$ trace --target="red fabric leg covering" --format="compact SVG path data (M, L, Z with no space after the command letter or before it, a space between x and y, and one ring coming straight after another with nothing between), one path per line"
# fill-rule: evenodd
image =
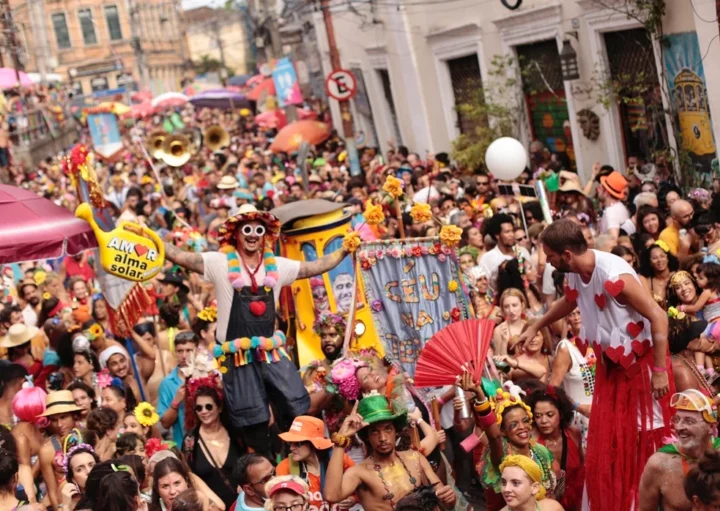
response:
M595 390L589 429L586 459L586 483L591 510L596 511L629 511L636 504L639 480L648 458L663 445L662 439L670 433L670 420L669 397L675 392L669 356L667 362L669 380L671 385L670 393L660 400L665 427L652 430L652 387L649 367L653 364L652 350L627 370L602 356L598 356Z

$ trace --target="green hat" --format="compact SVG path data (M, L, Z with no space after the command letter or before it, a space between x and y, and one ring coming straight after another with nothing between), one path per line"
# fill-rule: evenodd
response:
M378 422L391 421L395 422L400 429L405 426L407 422L407 409L397 413L393 413L389 403L385 396L378 394L373 394L360 400L358 406L357 412L363 419L363 421L370 425Z

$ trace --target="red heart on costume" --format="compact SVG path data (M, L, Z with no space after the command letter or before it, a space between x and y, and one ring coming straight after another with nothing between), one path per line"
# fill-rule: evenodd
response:
M136 244L134 248L135 252L140 256L142 257L146 252L147 254L148 248L145 246L140 244Z
M632 351L636 354L638 358L642 357L650 347L650 339L646 339L642 341L636 340L632 341Z
M636 337L642 332L644 325L643 321L640 321L635 323L631 322L627 325L627 330L631 337Z
M262 301L255 301L250 303L249 307L250 311L253 315L258 317L263 315L266 310L266 303Z
M620 365L626 369L627 370L628 369L634 364L635 360L635 354L631 351L626 355L622 356L620 359Z
M595 294L594 298L596 304L601 311L603 310L606 304L606 298L604 294Z
M565 286L564 290L566 299L570 302L574 302L577 300L579 292L575 289L570 288L569 286Z
M587 343L589 347L591 347L595 353L595 354L599 354L602 352L602 348L601 344L596 341L591 342L593 343Z
M633 379L639 373L641 368L641 364L637 363L635 364L634 364L628 368L626 368L626 375L628 379Z
M614 347L610 347L606 348L605 353L609 359L616 363L620 362L624 355L624 350L623 346L618 346Z
M607 281L603 284L605 289L612 297L617 297L620 293L624 289L625 283L622 279L618 279L616 282Z
M588 345L589 344L585 341L584 341L578 337L578 338L575 339L575 344L576 346L584 357L587 351Z

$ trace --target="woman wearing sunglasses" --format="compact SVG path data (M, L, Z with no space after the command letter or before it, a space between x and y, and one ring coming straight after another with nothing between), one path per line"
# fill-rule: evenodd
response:
M186 431L189 431L183 443L183 450L192 472L207 483L210 488L225 504L228 509L237 498L237 482L233 476L233 471L238 459L245 452L235 440L238 435L231 435L223 420L223 398L218 387L219 379L211 376L206 378L192 379L188 382L188 388L192 412L186 414Z

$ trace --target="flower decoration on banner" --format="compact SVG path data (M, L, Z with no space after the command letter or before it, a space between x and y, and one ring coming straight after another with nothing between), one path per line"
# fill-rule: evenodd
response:
M33 278L34 281L37 286L42 286L45 282L47 277L47 273L45 271L39 270L34 273Z
M142 426L147 427L151 427L157 423L160 418L154 407L149 402L143 402L135 407L134 412L134 416Z
M459 287L458 282L454 280L450 280L448 283L448 291L449 291L453 293L457 291Z
M217 321L217 306L208 306L198 313L197 317L206 322L213 322Z
M665 241L661 240L658 240L654 242L654 245L657 246L667 253L669 252L669 247Z
M424 203L414 203L411 209L410 214L412 218L415 222L422 223L429 222L432 218L432 212L430 204Z
M385 219L382 206L373 204L371 200L367 200L365 204L364 218L367 224L373 226L379 225L383 223Z
M344 236L343 241L343 249L349 253L354 253L359 247L361 243L361 239L357 232L351 231Z
M109 373L109 370L106 368L100 371L96 376L97 386L100 388L105 388L111 386L113 378Z
M176 445L174 442L164 442L158 438L150 438L146 443L145 448L148 459L158 452L170 449Z
M442 243L447 247L455 247L460 243L462 234L462 229L456 226L452 225L446 225L441 228L439 237Z
M382 188L384 192L388 193L391 196L395 199L400 198L403 194L403 181L395 177L396 176L389 175L386 180Z
M450 311L450 315L453 322L457 322L460 321L461 317L461 312L459 308L455 307Z
M378 299L375 299L371 304L371 308L374 312L378 313L384 310L384 306L382 301Z
M422 252L422 247L418 245L409 249L409 255L416 257L420 257L423 255Z

